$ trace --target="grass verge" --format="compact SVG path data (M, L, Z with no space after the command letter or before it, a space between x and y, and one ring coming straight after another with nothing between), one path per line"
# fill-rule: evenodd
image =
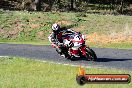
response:
M36 61L29 59L17 57L0 57L0 88L79 88L81 87L77 84L75 79L76 75L78 72L78 67L65 66L60 64L52 64L54 63ZM131 74L132 76L132 72L121 70L109 69L91 68L87 68L86 71L89 74L93 73L96 74ZM87 84L83 86L80 86L83 88L130 88L132 87L132 83L128 84Z
M38 45L50 45L50 42L46 41L19 41L13 40L15 41L11 40L0 40L0 43L9 44L25 44Z
M93 40L99 43L101 43L100 44L96 46L92 44L89 46L101 47L116 48L126 49L127 46L127 49L132 49L131 42L130 44L126 44L132 41L132 18L131 16L117 15L119 16L109 15L87 14L88 13L75 13L69 12L71 13L61 12L37 12L17 11L0 11L0 42L3 43L9 43L28 44L41 45L50 44L46 41L48 40L47 38L51 32L51 27L53 23L57 23L61 25L61 26L65 26L69 28L76 30L74 31L79 31L87 36L89 40ZM116 47L115 47L115 43L112 43L116 41ZM124 42L122 43L117 43L119 42Z
M126 42L112 43L102 44L98 43L89 42L85 43L91 47L102 48L108 48L121 49L130 49L131 51L132 47L132 42Z

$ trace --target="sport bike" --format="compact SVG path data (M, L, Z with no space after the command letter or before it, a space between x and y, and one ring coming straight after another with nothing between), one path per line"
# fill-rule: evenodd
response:
M53 43L51 44L55 49L56 47L56 50L59 54L60 52L60 47L62 51L65 56L69 59L74 60L74 57L77 58L75 57L80 58L85 58L86 60L90 60L94 61L98 58L97 57L95 53L90 47L85 44L85 36L79 32L74 32L70 33L62 33L62 37L61 37L63 41L64 42L60 44L59 42L59 45L57 45Z

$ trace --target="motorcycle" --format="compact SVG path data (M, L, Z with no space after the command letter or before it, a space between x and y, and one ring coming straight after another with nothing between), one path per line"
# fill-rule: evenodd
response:
M56 50L59 54L60 50L59 51L60 47L63 51L63 54L69 58L67 59L73 60L74 57L85 58L86 58L86 60L94 61L98 58L97 57L94 51L88 46L87 47L85 43L85 39L84 35L79 32L75 32L73 33L63 33L62 36L63 43L58 45L57 45L53 43L52 44L51 43L52 47L56 48Z

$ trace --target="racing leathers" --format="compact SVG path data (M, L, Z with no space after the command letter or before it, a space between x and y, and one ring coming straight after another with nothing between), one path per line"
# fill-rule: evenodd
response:
M67 56L67 55L64 50L66 49L64 46L62 37L63 33L74 33L74 31L70 29L61 29L57 31L51 33L49 37L48 37L50 42L55 44L60 47L55 49L57 50L57 52L61 55L65 55L66 58Z

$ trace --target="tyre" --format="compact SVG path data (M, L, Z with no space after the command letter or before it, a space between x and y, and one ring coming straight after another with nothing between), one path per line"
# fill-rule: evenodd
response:
M96 61L97 59L97 57L94 51L91 49L87 47L86 50L86 56L87 60Z

